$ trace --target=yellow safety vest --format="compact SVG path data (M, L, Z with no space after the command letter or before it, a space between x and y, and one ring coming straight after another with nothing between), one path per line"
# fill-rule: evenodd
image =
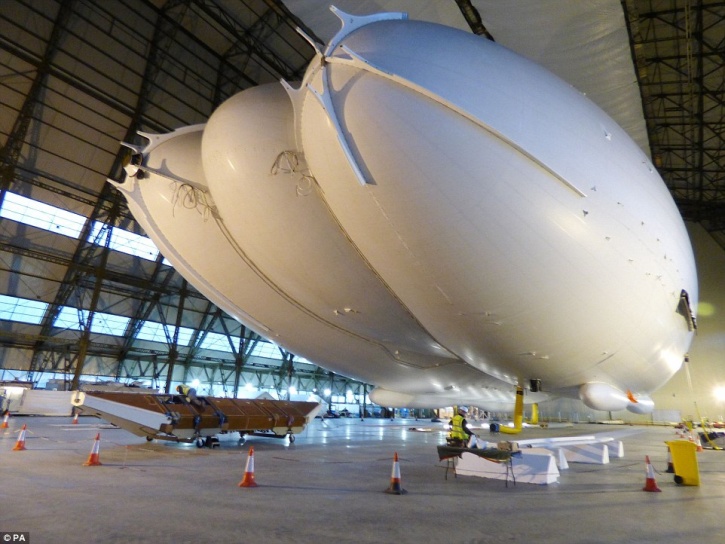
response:
M462 415L458 414L452 417L451 424L450 438L457 439L464 441L468 440L468 435L465 431L463 427L463 422L465 418Z
M182 394L186 396L191 388L189 386L185 385L181 385Z

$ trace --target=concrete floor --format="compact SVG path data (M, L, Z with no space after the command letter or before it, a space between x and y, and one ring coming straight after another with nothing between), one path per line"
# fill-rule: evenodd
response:
M205 543L209 542L340 543L410 543L473 544L510 542L561 543L654 543L720 541L723 537L723 514L725 510L725 451L706 451L698 454L701 486L677 486L667 469L667 449L663 441L675 439L674 429L658 427L615 427L585 424L558 430L526 429L520 439L544 436L602 433L618 435L624 442L625 457L604 465L570 464L557 484L545 486L522 484L506 487L504 482L473 477L444 478L445 464L438 461L435 445L445 442L441 424L410 420L317 420L290 445L290 441L252 436L241 448L236 441L223 441L220 448L212 450L164 442L151 443L95 419L82 418L73 426L70 418L13 417L7 430L0 430L0 531L28 531L31 543ZM402 485L407 495L387 495L395 450L399 453ZM240 488L250 445L254 446L256 488ZM645 493L645 454L651 458L661 493ZM100 431L100 466L85 467L96 433ZM12 451L23 423L27 423L26 451Z

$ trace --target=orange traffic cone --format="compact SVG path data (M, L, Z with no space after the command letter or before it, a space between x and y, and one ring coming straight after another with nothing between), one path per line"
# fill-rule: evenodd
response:
M254 475L254 452L253 447L250 447L249 451L244 475L242 481L237 485L240 487L257 487L258 485L255 480Z
M78 424L78 413L75 413L72 423L73 424Z
M0 428L5 429L9 428L8 419L9 421L9 412L6 412L3 418L3 421L1 425L0 424Z
M704 450L700 437L697 434L696 445L696 452L703 452Z
M666 472L669 473L673 473L675 472L670 449L668 445L667 452L667 468Z
M395 452L390 484L389 488L385 490L386 493L400 495L407 493L407 491L402 488L398 456L397 452Z
M653 492L661 492L656 483L654 474L654 470L651 464L648 456L646 456L646 484L642 491Z
M24 424L22 428L15 446L14 445L13 451L21 451L26 449L25 445L27 424Z
M100 433L97 433L91 451L87 460L82 466L99 466L102 464L99 459L100 441Z

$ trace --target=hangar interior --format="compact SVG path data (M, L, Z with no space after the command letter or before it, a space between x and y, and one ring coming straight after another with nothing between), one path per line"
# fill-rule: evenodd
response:
M314 0L121 0L111 3L84 0L4 0L0 16L0 105L0 380L40 382L58 378L75 390L83 379L137 382L168 391L175 383L198 381L202 393L237 396L246 390L270 390L281 398L316 392L335 405L365 403L368 385L330 372L275 346L272 341L243 326L205 298L167 263L130 214L123 196L105 180L121 180L128 153L119 142L142 143L136 132L164 133L186 125L204 123L219 104L238 92L267 82L300 80L315 51L298 29L323 44L337 25L325 2ZM588 94L623 125L652 158L690 229L697 253L701 287L700 331L690 359L697 392L686 393L690 379L678 374L662 395L663 408L686 410L697 397L715 418L725 400L711 397L712 384L725 381L720 359L725 349L725 324L717 312L725 303L718 291L725 265L725 199L723 118L725 3L714 0L598 0L587 16L572 0L518 3L512 8L492 0L449 0L433 3L383 0L363 3L342 0L335 4L346 11L409 11L409 15L466 29L530 56ZM627 31L624 48L614 48L602 20L623 18ZM631 69L617 75L621 63Z

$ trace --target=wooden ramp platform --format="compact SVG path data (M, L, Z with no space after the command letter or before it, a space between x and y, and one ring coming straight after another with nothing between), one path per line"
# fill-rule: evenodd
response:
M254 433L268 433L277 437L289 436L294 441L294 434L300 433L321 409L321 405L314 402L281 401L262 399L237 399L213 397L198 397L198 404L192 404L183 395L126 393L120 392L74 392L71 403L81 413L102 418L136 435L145 437L149 440L159 439L189 442L222 433L238 432L242 435Z

